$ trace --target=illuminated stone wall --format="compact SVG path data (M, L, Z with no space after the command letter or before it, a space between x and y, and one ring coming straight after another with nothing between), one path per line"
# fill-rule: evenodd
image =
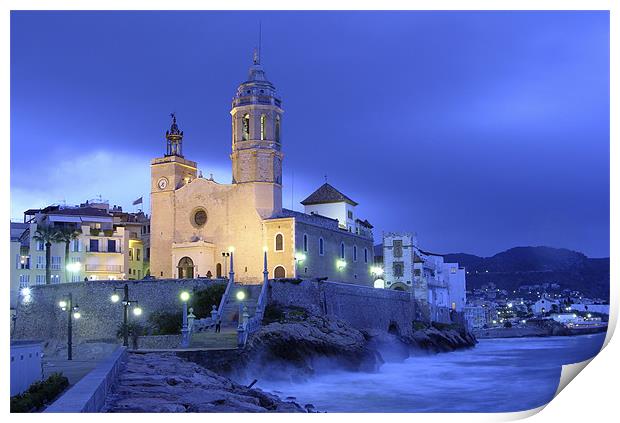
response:
M216 283L225 283L220 280L194 279L164 280L118 281L95 281L64 284L40 285L31 287L30 302L25 303L23 298L19 298L16 315L14 338L39 340L52 339L67 339L67 313L60 310L57 303L71 292L74 300L80 307L81 318L74 321L74 342L87 339L105 339L116 338L116 333L123 316L121 303L111 303L110 298L115 286L122 287L125 282L129 285L130 300L137 300L144 313L139 318L130 313L130 321L146 322L150 314L155 311L173 312L182 310L182 303L179 298L180 291L186 290L190 292L198 291ZM122 297L122 290L116 292Z
M298 306L303 307L315 313L332 315L347 321L358 329L389 331L390 325L395 324L400 335L411 335L412 329L412 321L420 318L420 311L416 302L412 300L408 292L372 288L350 284L327 282L318 282L314 280L305 280L299 284L284 282L272 281L270 287L270 303L276 303L289 306Z

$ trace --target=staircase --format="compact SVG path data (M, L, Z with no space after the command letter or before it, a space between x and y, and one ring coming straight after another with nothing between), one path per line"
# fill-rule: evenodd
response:
M231 291L223 307L221 315L222 323L222 331L226 328L236 328L239 324L239 320L240 302L237 298L237 292L242 291L245 293L245 298L243 301L243 306L247 307L249 318L253 317L255 313L262 286L263 285L249 285L235 284L231 287Z
M224 329L219 333L215 333L214 331L204 332L200 332L192 334L191 340L189 348L196 348L218 350L237 349L237 333L236 329L228 328L229 329Z

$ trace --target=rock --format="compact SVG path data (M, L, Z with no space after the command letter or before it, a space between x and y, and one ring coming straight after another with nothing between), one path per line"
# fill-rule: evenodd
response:
M307 410L295 402L282 400L276 396L257 389L247 388L196 364L185 360L172 353L154 353L142 354L130 353L124 368L119 377L118 382L108 396L102 411L107 412L265 412L269 411L282 412L306 412Z

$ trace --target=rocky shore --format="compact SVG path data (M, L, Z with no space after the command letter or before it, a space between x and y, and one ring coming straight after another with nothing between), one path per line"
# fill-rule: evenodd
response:
M308 404L305 408L295 402L282 400L275 395L240 385L201 366L183 359L172 353L130 353L117 383L108 397L102 412L288 412L302 412L313 411L313 407Z
M194 352L178 353L183 357L200 364L217 373L230 376L237 380L245 380L260 379L266 377L273 379L283 378L301 381L319 372L336 370L376 372L385 361L401 361L412 355L453 351L457 349L473 347L477 342L474 336L464 330L451 327L440 329L428 325L421 327L410 336L402 336L380 331L360 331L344 321L333 317L312 315L306 311L287 310L279 320L265 325L256 333L251 336L245 349L237 351L198 353Z

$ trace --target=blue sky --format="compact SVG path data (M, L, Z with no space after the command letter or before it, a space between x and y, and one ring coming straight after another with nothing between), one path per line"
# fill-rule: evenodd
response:
M375 239L380 241L382 231L416 231L423 247L438 252L467 252L487 256L517 245L545 245L575 249L594 257L609 256L609 15L605 12L11 12L11 217L19 220L24 209L65 201L71 205L99 195L132 211L131 201L143 195L148 209L149 160L163 154L170 112L175 111L184 134L184 156L197 161L203 173L223 182L230 182L230 101L238 84L245 80L262 21L262 64L283 99L284 206L302 210L298 203L323 182L326 174L329 182L359 203L358 213L375 225Z

